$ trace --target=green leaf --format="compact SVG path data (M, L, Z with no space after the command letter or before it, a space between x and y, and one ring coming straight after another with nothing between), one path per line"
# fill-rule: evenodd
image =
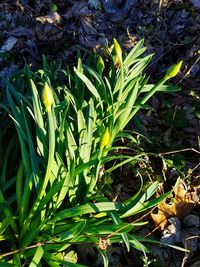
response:
M196 115L199 120L200 118L200 110L197 109L196 111Z
M120 232L122 237L122 238L126 246L128 252L129 250L130 252L130 246L127 234L126 233L130 231L127 231L128 229L127 230L126 225L125 227L121 227L121 229L120 231L119 229L119 234ZM111 211L113 212L109 212L110 215L114 223L118 226L121 224L122 220L121 221L120 217L116 211ZM126 230L125 232L124 232L121 233L121 232L121 230ZM130 224L128 225L132 227L132 225ZM131 229L132 231L132 228Z
M111 234L115 235L122 235L122 234L130 232L133 228L132 224L124 223L119 222L118 224L108 225L105 224L101 225L97 225L93 227L89 226L86 227L84 231L84 233L88 234L89 235L107 235Z
M108 91L107 93L107 89L103 79L102 78L94 69L88 66L84 65L83 66L86 71L88 71L88 73L94 77L97 82L98 85L100 89L99 93L102 97L104 96L106 100L108 96L107 95Z
M1 236L10 224L12 219L14 218L12 217L7 217L1 221L0 224L0 234Z
M135 61L136 63L136 59L142 54L146 51L146 48L142 48L144 41L144 39L143 39L139 41L129 53L126 57L123 63L125 68L125 69L130 67Z
M125 207L126 212L122 214L123 215L119 217L123 218L128 217L133 215L144 210L148 209L151 205L148 205L144 202L146 201L155 193L158 188L158 182L154 182L152 185L151 184L145 193L144 193L142 197L141 197L137 200L135 199Z
M180 87L173 85L163 85L159 87L158 90L160 92L172 93L180 91ZM154 84L146 84L141 91L142 92L149 92L154 86Z
M56 255L55 255L52 253L45 252L44 257L45 261L49 264L50 267L51 265L51 263L56 263L60 264L57 266L61 266L60 265L62 266L71 267L88 267L86 266L75 263L63 260L61 259L64 257L60 257ZM53 265L52 265L53 267L55 266ZM56 264L55 267L57 267Z
M137 240L137 238L136 238L132 235L129 240L131 246L138 250L143 252L144 253L148 253L151 251L147 248L149 247L147 247Z
M63 233L57 235L57 237L55 241L58 242L64 242L68 240L76 238L76 236L77 236L82 232L86 225L86 220L83 220L77 223L69 230Z
M2 207L2 212L4 213L5 217L10 217L10 224L12 228L14 233L17 234L18 232L17 224L16 223L16 219L13 214L12 210L8 202L6 200L6 203L3 195L0 189L0 211Z
M98 248L98 252L99 250L101 257L102 255L103 261L103 263L104 267L108 267L109 263L108 257L106 251L104 251Z
M35 254L30 264L29 263L29 267L38 267L38 263L39 264L44 253L44 251L42 247L38 247L36 250Z
M164 246L169 247L176 249L180 251L186 252L190 252L187 249L177 246L165 243L149 238L141 236L138 236L134 235L134 239L138 240L138 242L143 242L157 244ZM130 241L132 236L133 237L131 234L129 237L129 239Z
M61 206L66 196L70 186L70 182L72 176L73 178L74 166L72 163L70 167L68 168L72 167L71 168L70 172L68 172L61 158L57 153L56 155L56 160L58 164L59 168L60 175L63 182L62 181L62 186L55 205L56 209Z
M47 143L48 141L46 135L46 130L44 126L44 124L42 108L39 94L38 93L36 86L32 79L30 79L30 84L33 96L32 100L33 100L34 119L36 124L36 129L37 135L36 139L38 147L38 153L44 156L47 154Z
M23 173L24 171L23 162L21 161L19 166L17 175L16 180L16 196L17 204L18 212L20 211L18 210L22 208L22 203L23 187Z
M56 4L52 4L51 7L51 11L53 12L57 12L58 8Z
M75 72L78 76L85 84L89 90L96 98L96 99L101 100L101 98L96 88L95 87L87 77L82 73L75 69Z
M63 210L55 214L53 218L55 220L62 220L64 219L82 215L92 213L98 213L103 211L107 211L116 210L119 208L117 203L109 202L103 202L101 203L95 203L97 204L90 203L76 207L71 208Z
M15 264L8 263L4 262L0 262L0 267L20 267Z
M116 125L113 131L113 135L115 136L117 135L119 131L123 130L132 117L130 115L137 97L139 86L139 82L137 81L133 89L127 97L126 100L124 108L123 106L123 111L119 117L116 123ZM113 139L113 136L112 137Z
M85 161L86 163L87 159L86 156L88 152L87 149L87 129L85 119L82 111L80 110L79 109L77 116L78 129L79 135L79 150L80 156L84 163Z

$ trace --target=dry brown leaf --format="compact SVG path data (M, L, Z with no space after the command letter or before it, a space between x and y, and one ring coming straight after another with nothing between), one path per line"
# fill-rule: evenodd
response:
M158 229L162 230L166 227L169 218L174 217L180 218L184 217L189 214L197 202L194 200L198 198L197 193L198 191L191 186L190 189L187 185L182 179L179 179L174 187L173 196L170 203L167 203L167 199L164 200L158 204L157 209L158 207L158 212L156 213L151 212L152 220L153 218L155 224Z
M166 215L168 214L157 213L159 214L151 213L151 216L155 224L156 228L158 228L162 230L164 229L168 221L168 217Z
M52 12L45 16L40 16L36 18L36 21L38 21L44 24L44 23L55 24L53 25L58 25L62 24L62 17L56 12Z
M99 239L99 243L98 247L102 250L107 250L107 249L111 244L109 239L107 238L101 238Z

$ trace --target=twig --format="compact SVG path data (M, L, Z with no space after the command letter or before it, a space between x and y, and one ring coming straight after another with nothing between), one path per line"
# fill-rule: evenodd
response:
M199 56L194 63L190 68L179 81L180 82L177 82L176 86L177 85L188 75L189 75L189 74L194 67L198 62L200 60L200 56Z
M33 245L23 248L15 250L10 252L5 252L7 253L0 254L0 259L7 256L21 252L32 248L40 247L45 245L45 242L41 242L37 243Z
M175 153L184 152L188 151L192 151L198 154L200 154L200 151L197 150L193 148L185 148L187 149L183 149L166 152L161 153L157 154L160 156L167 155Z
M50 244L61 244L58 242L53 242L50 240L48 241L39 242L33 245L23 248L22 248L12 251L0 254L0 259L4 257L9 256L14 254L19 253L32 248L35 248L43 246ZM65 242L65 244L84 244L81 242ZM86 243L88 244L92 244L95 242L90 242L92 241L88 242Z

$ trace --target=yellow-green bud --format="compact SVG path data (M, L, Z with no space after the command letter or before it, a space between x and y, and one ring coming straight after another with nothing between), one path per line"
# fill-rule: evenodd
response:
M105 68L105 66L103 58L100 56L99 55L97 62L97 70L100 75L102 75L103 72Z
M179 62L173 65L168 69L166 74L164 78L165 82L166 81L171 78L172 78L177 75L182 65L183 61L179 61Z
M94 215L93 217L97 218L101 218L106 216L108 214L105 212L101 212L99 213Z
M109 144L110 140L110 134L108 129L107 127L104 133L101 141L100 148L101 150L106 146Z
M121 47L115 38L113 39L114 43L114 46L116 55L120 65L121 65L123 60L122 59L122 51Z
M47 82L46 81L42 92L42 100L44 105L47 112L50 112L51 111L51 107L53 104L54 100L53 96L53 92L51 88L49 86Z

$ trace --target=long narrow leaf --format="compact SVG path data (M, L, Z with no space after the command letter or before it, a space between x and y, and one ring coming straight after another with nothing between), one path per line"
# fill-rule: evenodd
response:
M29 263L29 267L38 267L38 263L39 264L44 253L44 251L42 247L38 247L36 250L35 254L30 264Z

